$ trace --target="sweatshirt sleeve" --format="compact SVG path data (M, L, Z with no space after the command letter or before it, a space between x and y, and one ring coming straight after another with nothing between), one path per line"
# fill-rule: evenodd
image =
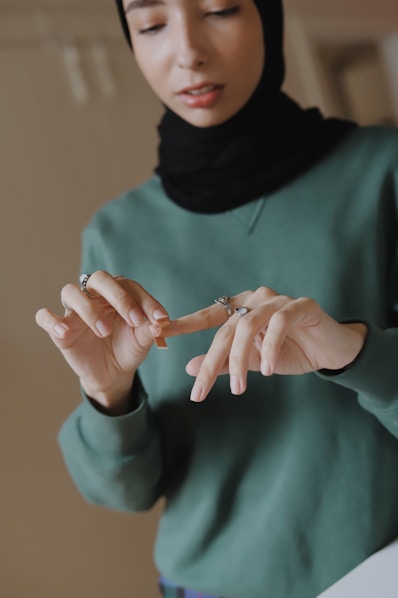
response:
M149 509L159 497L162 474L162 459L160 445L160 435L145 392L137 374L132 390L134 397L133 403L139 406L127 415L115 417L108 416L97 410L83 393L83 402L70 416L62 426L58 439L67 468L73 480L81 493L89 502L121 511L140 511ZM112 272L112 264L106 245L106 235L96 226L89 226L84 232L81 272L91 273L99 269L103 269Z
M389 240L388 244L390 250L386 267L386 289L384 295L386 299L386 319L387 325L385 329L368 322L368 332L365 345L354 364L341 373L333 375L325 375L318 371L318 376L356 392L360 405L375 416L398 439L398 240L397 236L398 224L398 171L394 169L388 187L388 195L386 203L394 206L389 214L388 222L389 230L383 232L383 241Z
M90 502L120 511L140 511L149 509L160 496L160 484L162 469L159 437L145 394L141 388L139 406L132 412L126 415L115 417L107 416L96 410L84 395L82 403L71 415L62 426L59 436L59 441L66 465L71 476L82 495Z
M344 372L334 375L326 375L319 372L319 376L324 379L340 385L357 393L359 403L365 409L377 417L380 422L398 439L398 328L383 330L369 323L366 343L354 365L348 368Z

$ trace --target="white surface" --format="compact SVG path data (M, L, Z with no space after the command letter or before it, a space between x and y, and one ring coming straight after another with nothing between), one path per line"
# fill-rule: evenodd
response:
M398 123L398 33L396 33L388 36L381 40L380 46L386 69L386 74L387 74L394 102L395 117Z
M373 555L324 592L317 597L319 598L398 598L398 539L391 544Z

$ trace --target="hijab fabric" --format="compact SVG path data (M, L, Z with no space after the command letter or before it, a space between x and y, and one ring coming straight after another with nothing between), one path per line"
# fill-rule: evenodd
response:
M167 108L158 127L160 139L156 172L159 176L166 193L178 205L190 211L202 213L219 213L239 206L271 193L286 185L315 165L345 137L355 127L354 123L335 119L325 119L317 109L303 109L285 94L281 89L285 73L283 50L283 13L281 0L253 0L259 12L264 32L266 60L261 79L254 93L244 107L227 121L216 126L201 128L191 125ZM121 0L116 1L125 36L130 46L132 45Z

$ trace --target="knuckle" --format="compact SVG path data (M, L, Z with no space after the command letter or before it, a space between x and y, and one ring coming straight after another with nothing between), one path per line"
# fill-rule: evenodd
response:
M269 288L264 286L259 286L254 293L255 297L260 299L261 300L265 301L274 296L275 296L276 293Z
M281 310L276 312L271 316L270 321L270 325L271 323L274 325L280 328L282 328L286 326L288 322L288 314L286 310Z
M318 307L318 303L313 299L308 297L300 297L296 299L296 303L300 304L304 307L311 310L316 308Z
M129 294L123 287L119 286L117 286L113 292L114 294L114 299L115 301L120 307L127 308L131 307L132 302Z
M90 280L94 280L94 282L99 282L109 277L109 274L104 270L100 269L95 271L90 275Z
M239 303L244 302L251 298L255 292L252 290L247 290L239 294L234 297L235 303Z

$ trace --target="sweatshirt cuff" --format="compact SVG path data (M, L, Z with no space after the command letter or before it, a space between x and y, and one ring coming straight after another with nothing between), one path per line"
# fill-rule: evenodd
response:
M361 395L361 404L365 407L381 410L398 408L398 330L394 329L382 330L372 324L368 324L368 331L365 344L359 356L351 365L341 372L333 373L316 372L317 376L323 379L340 385Z
M134 385L132 391L135 395L135 403L137 408L126 414L119 416L109 416L96 409L82 390L83 401L80 411L79 428L82 439L86 445L95 452L111 456L118 455L131 455L136 453L146 444L151 424L147 396L140 382Z

